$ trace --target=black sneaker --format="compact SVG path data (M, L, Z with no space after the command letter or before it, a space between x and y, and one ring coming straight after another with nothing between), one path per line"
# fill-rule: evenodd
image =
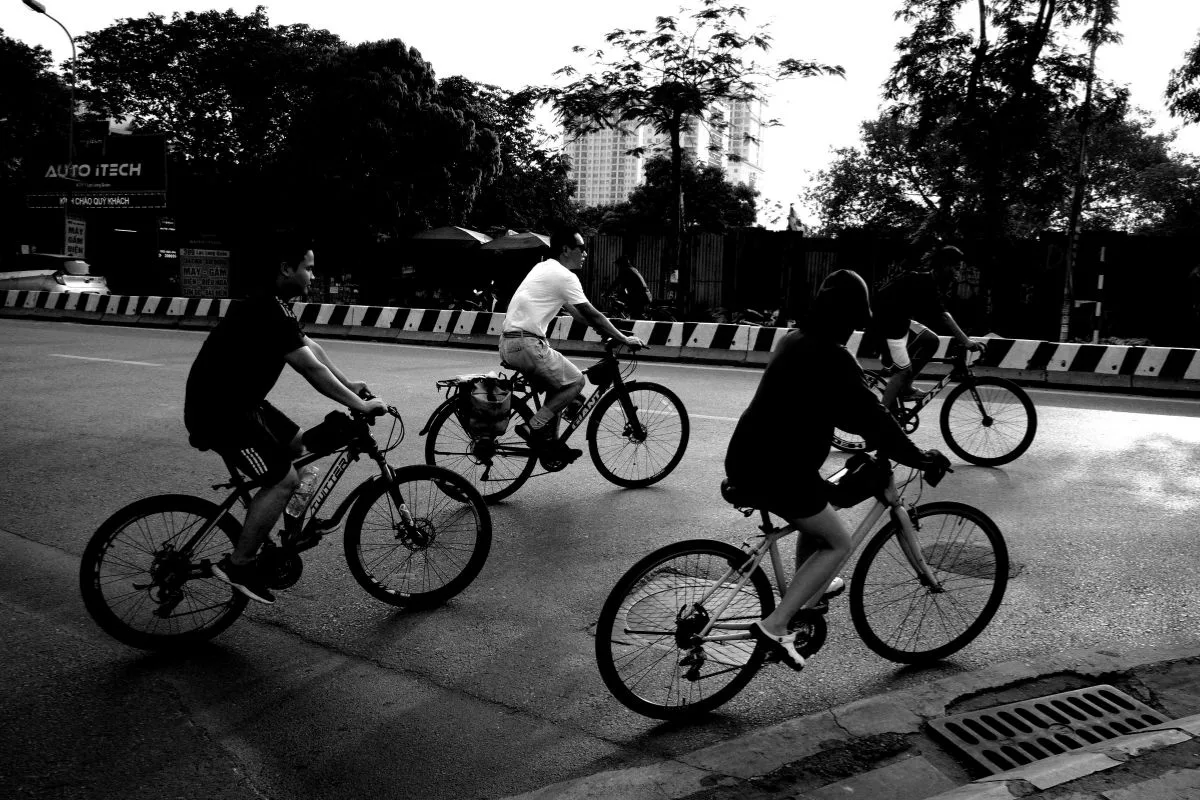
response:
M514 431L523 439L532 446L536 448L545 448L552 440L550 426L547 425L537 429L533 429L526 423L521 423L515 426Z
M275 603L275 597L262 579L255 564L239 565L232 563L231 557L227 554L216 564L212 566L213 576L231 585L251 599L264 604L271 604Z

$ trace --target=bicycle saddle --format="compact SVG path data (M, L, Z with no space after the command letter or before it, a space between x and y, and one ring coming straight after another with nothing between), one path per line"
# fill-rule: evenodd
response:
M749 492L735 485L728 478L724 478L721 484L721 496L728 502L735 507L741 509L752 508L758 508L759 505Z

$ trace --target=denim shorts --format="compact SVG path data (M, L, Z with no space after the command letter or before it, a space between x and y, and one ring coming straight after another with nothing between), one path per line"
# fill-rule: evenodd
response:
M578 381L582 378L582 372L559 352L550 347L544 338L526 335L517 337L503 336L500 341L499 350L502 360L525 376L536 391L549 391L562 388Z

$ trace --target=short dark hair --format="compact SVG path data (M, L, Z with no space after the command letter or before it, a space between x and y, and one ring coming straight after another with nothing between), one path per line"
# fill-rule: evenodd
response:
M312 239L302 234L288 231L279 231L269 236L263 251L264 271L271 275L275 275L283 266L294 267L303 261L307 252L314 249Z
M555 229L551 235L550 244L551 256L557 258L562 252L564 248L570 248L576 246L575 236L579 234L582 238L582 233L578 228L569 226L563 226Z
M964 254L958 247L947 245L936 250L932 255L929 262L932 269L937 270L955 266L964 260Z

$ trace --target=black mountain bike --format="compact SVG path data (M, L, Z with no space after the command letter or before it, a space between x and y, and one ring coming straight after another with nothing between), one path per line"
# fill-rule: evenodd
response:
M300 467L337 453L299 517L285 514L279 542L265 542L257 561L271 589L288 589L302 577L301 554L315 546L347 517L343 548L351 574L371 596L388 604L416 608L440 604L465 589L482 569L491 545L491 517L481 497L464 478L446 469L424 465L390 467L384 455L402 441L405 428L396 409L387 408L394 420L384 447L377 445L366 417L339 415L346 422L342 447L305 455L295 462ZM262 483L246 478L227 460L232 480L211 488L232 490L220 504L195 496L171 494L146 497L116 512L94 533L81 559L80 584L85 607L101 628L125 644L145 649L185 646L210 639L230 627L246 607L248 597L212 575L212 565L238 541L242 525L233 513ZM379 473L352 490L328 520L316 516L348 467L364 453L379 466Z
M929 363L945 363L953 366L924 396L914 401L897 400L889 410L905 432L911 434L919 427L919 412L952 382L957 382L942 404L939 420L941 432L949 449L965 461L982 466L999 466L1015 460L1029 448L1037 432L1037 412L1032 400L1020 386L1004 378L974 376L965 348L955 348L944 358L932 358ZM855 434L835 428L832 445L848 453L867 449L864 440ZM886 370L864 370L867 385L881 397L889 378Z
M618 354L621 344L609 339L604 357L583 372L596 388L570 418L563 414L566 426L556 440L565 445L575 431L588 419L586 435L591 459L602 476L620 486L635 488L652 485L669 475L680 462L688 445L690 425L683 403L673 391L657 383L629 380L638 362L631 352L624 360ZM462 376L437 382L438 387L447 390L447 400L435 409L420 434L427 436L425 451L427 463L443 466L467 477L489 503L510 496L531 477L540 461L545 473L562 471L569 463L546 456L515 433L517 423L527 422L542 405L542 397L517 373L512 378L511 412L505 433L498 436L472 434L457 394L477 376Z

